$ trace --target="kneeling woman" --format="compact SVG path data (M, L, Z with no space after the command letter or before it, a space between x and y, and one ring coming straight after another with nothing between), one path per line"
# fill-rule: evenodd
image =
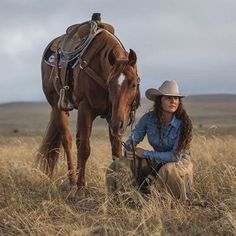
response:
M159 181L164 186L169 190L174 197L183 201L187 200L187 194L192 181L192 164L190 158L190 144L192 137L192 122L184 109L181 100L184 96L180 95L178 86L175 80L170 81L166 81L157 89L148 89L145 94L148 99L154 102L154 109L151 111L144 114L140 119L133 131L133 135L129 137L126 142L127 146L131 147L133 141L133 146L135 146L135 155L138 161L139 165L137 173L138 174L137 179L140 186L140 190L145 192L146 188L145 178L150 175L154 175ZM130 150L125 150L126 161L124 157L117 160L110 166L110 170L114 171L121 162L133 161L134 152ZM153 150L147 150L136 146L142 141L147 134L148 143L152 146Z

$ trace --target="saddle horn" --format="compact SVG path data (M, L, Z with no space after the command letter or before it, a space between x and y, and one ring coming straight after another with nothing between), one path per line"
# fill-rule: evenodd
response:
M100 23L101 19L101 13L93 13L92 17L91 18L92 21L99 21Z

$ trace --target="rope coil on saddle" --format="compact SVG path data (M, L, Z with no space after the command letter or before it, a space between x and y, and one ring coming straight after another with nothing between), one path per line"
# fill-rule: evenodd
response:
M86 22L79 24L75 31L78 31L79 28L84 25L89 24L90 24L90 32L87 38L86 39L79 47L72 51L66 51L65 46L66 48L66 42L72 39L73 34L71 34L71 37L64 41L61 47L61 51L60 49L61 55L61 60L67 62L69 62L79 57L81 58L84 53L92 41L96 36L98 34L104 30L102 29L98 28L97 23L94 21L86 21Z

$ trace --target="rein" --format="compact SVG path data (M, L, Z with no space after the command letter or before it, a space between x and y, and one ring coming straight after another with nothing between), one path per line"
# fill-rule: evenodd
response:
M132 106L131 111L129 124L127 125L130 125L131 133L131 147L127 145L124 141L120 140L122 146L127 150L132 151L133 155L133 161L131 161L130 166L131 169L134 175L136 180L138 180L139 176L140 168L137 168L137 163L135 149L135 145L133 129L134 123L135 123L136 113L137 106L136 102L137 92L133 102L131 106ZM138 77L137 91L139 91L139 87L138 87L140 82L140 78Z
M133 126L135 121L136 111L136 100L134 100L133 104L133 108L134 106L132 113L131 111L131 115L133 112L133 120L131 122L131 126L130 124L131 130L131 144L133 156L133 161L131 161L131 167L133 171L135 178L136 179L138 178L137 167L136 159L135 146L134 135L133 130Z

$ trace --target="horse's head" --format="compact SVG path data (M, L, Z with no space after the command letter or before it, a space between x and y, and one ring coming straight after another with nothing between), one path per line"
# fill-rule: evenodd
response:
M112 107L112 115L111 119L110 124L111 131L114 136L121 137L124 133L127 127L132 116L133 110L137 108L140 104L139 78L137 72L137 68L136 64L137 58L135 52L131 49L130 52L125 61L124 59L120 60L118 56L118 58L111 52L109 56L109 61L112 66L111 72L109 76L108 82L109 94L110 103Z

